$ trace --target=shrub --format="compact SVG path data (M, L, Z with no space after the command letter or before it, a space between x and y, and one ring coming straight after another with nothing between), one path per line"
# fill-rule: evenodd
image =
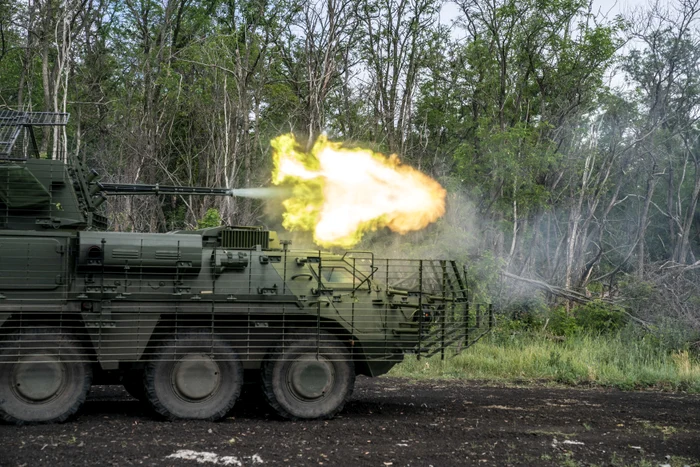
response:
M584 331L599 333L606 333L615 332L621 329L626 322L626 316L620 307L603 302L599 300L595 300L584 305L575 308L574 313L578 326Z
M220 226L222 222L220 212L215 208L209 208L206 212L202 219L198 220L197 225L198 229L201 229Z
M548 328L550 332L556 335L569 337L575 335L582 330L575 317L571 314L562 306L558 306L551 310L549 315Z
M511 330L540 330L544 324L548 309L543 299L539 296L521 298L511 303L504 308L503 315L506 319L504 323L505 327Z

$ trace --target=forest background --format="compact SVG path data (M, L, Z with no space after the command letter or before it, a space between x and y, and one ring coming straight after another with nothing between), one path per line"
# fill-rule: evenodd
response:
M308 143L325 131L330 139L399 155L402 161L435 177L449 191L447 216L425 230L402 237L383 231L368 234L360 247L398 256L440 256L468 262L470 283L478 299L494 302L505 318L501 327L500 346L529 331L545 339L585 339L592 333L647 349L650 358L670 354L677 370L693 363L700 340L700 125L700 0L660 2L612 17L599 13L586 0L458 0L450 6L460 16L442 21L440 0L0 0L0 108L72 113L64 142L54 145L48 132L39 140L46 158L77 157L99 171L105 181L235 187L269 186L272 166L269 140L288 131ZM271 204L245 198L127 197L108 203L112 230L163 231L224 223L278 227L280 215ZM570 366L559 349L546 348L545 363L559 375ZM585 366L572 378L592 378ZM294 234L295 245L310 238ZM630 352L614 347L610 355Z

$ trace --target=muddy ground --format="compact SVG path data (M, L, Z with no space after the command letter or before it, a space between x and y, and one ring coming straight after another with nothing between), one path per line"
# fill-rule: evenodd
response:
M677 393L643 392L591 389L583 390L540 387L497 387L471 382L441 381L417 382L387 377L376 379L359 378L353 398L340 415L331 421L293 422L279 420L253 397L239 402L230 417L221 423L156 421L144 407L118 387L95 387L77 418L64 424L19 427L0 425L0 466L150 465L156 466L348 465L389 466L512 465L700 465L700 396Z

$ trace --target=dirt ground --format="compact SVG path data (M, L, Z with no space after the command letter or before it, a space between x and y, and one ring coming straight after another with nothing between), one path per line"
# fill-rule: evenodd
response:
M700 396L672 393L566 389L539 387L496 387L472 382L442 381L415 382L388 377L376 379L359 378L353 398L340 415L331 421L290 422L277 419L254 397L240 400L230 417L220 423L157 421L143 406L116 386L94 387L78 418L63 424L17 427L0 424L0 466L149 465L153 466L352 465L384 466L519 465L700 465Z

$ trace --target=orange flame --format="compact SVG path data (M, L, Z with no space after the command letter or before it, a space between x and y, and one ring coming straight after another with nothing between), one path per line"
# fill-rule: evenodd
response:
M365 232L385 227L402 234L423 228L444 214L446 192L435 180L408 166L402 165L395 154L389 157L364 149L344 149L341 143L331 142L323 135L317 140L309 153L303 152L292 134L278 136L271 142L275 167L273 173L273 184L290 183L293 187L292 196L283 202L285 209L283 225L288 230L302 229L313 232L315 242L324 247L337 246L349 248L357 244Z

